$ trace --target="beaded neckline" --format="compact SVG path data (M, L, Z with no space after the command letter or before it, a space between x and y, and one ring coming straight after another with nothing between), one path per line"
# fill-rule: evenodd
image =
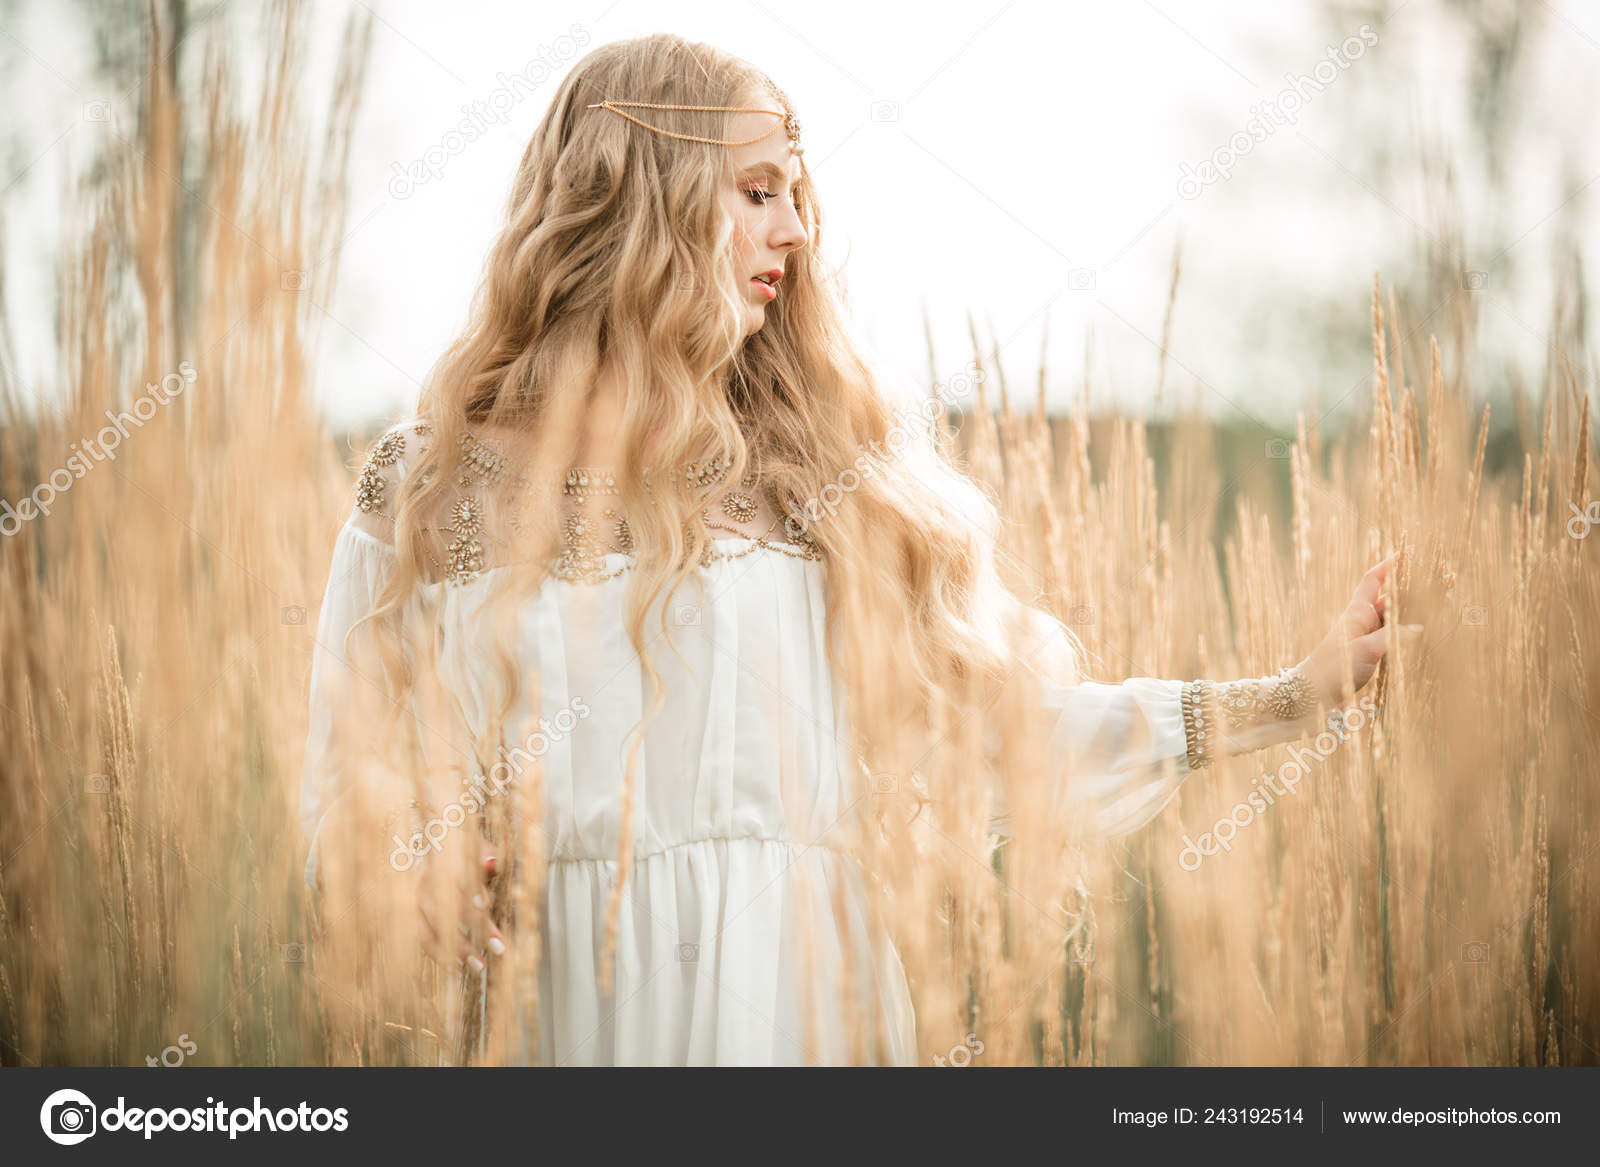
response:
M486 511L482 493L488 484L506 479L523 484L527 476L510 474L505 456L469 431L462 431L456 486L475 493L465 494L450 509L446 530L451 536L444 565L434 561L446 583L460 585L484 574L483 522ZM597 516L580 510L562 517L560 551L551 569L554 576L572 583L598 583L615 577L634 565L634 537L626 518L607 504ZM774 491L766 491L777 517L765 532L756 536L713 517L709 508L701 511L707 530L731 532L733 539L709 537L701 548L700 565L741 557L763 549L807 560L822 560L821 550L806 530L799 532L794 542L772 538L782 523L783 510ZM385 435L369 454L356 488L356 506L365 512L387 514L384 469L399 460L405 449L405 429L399 426ZM620 495L615 472L603 467L570 466L562 490L581 507L592 497ZM750 473L719 500L723 515L736 523L748 523L759 513L753 477ZM685 483L695 487L712 487L725 480L732 460L723 457L685 467ZM420 420L409 427L426 443L433 426ZM507 521L513 530L521 530L514 508ZM721 550L720 544L745 543L740 551ZM612 568L609 557L621 554L625 563ZM647 470L643 478L647 494L651 489Z

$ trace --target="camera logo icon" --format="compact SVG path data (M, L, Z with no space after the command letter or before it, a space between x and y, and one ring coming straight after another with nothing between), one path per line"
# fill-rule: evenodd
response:
M97 1126L97 1109L91 1100L81 1092L70 1089L61 1089L49 1095L41 1106L40 1120L45 1135L59 1145L75 1145L95 1134Z

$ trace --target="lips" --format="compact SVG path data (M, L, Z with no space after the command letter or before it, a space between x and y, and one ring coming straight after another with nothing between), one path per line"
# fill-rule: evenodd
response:
M755 276L751 280L767 298L769 302L775 299L777 294L776 285L783 275L782 270L774 268Z

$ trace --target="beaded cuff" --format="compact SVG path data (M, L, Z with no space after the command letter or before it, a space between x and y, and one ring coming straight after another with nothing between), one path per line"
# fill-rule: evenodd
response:
M1219 754L1220 733L1216 724L1217 711L1221 713L1227 730L1241 730L1267 718L1296 721L1314 712L1318 705L1309 678L1294 669L1285 668L1273 677L1243 680L1219 684L1205 680L1188 681L1182 686L1181 699L1186 741L1186 756L1191 769L1198 769L1211 764Z

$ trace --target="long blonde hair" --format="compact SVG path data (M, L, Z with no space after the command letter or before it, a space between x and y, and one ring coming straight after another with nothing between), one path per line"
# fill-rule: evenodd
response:
M741 106L766 80L756 67L707 45L659 34L597 47L571 69L526 148L466 329L431 373L418 410L435 437L395 496L398 561L375 615L391 612L418 582L425 562L445 552L436 519L450 499L452 470L463 432L504 434L508 462L527 474L517 513L534 515L496 585L510 601L547 579L558 536L553 507L520 503L551 498L572 459L574 429L602 361L617 369L624 384L617 465L626 469L621 495L637 545L626 627L655 695L633 737L624 786L621 873L628 871L634 769L644 730L664 704L660 675L647 650L646 620L656 602L692 574L708 532L700 515L705 492L640 492L640 467L654 483L680 481L683 466L725 456L731 482L754 468L823 552L829 658L846 687L858 761L866 773L918 771L916 785L937 796L929 744L991 702L1016 666L1019 629L1040 630L1001 579L998 513L990 497L952 462L952 442L942 420L908 444L893 435L923 414L917 402L897 401L847 333L838 278L820 259L824 215L804 165L797 206L811 243L788 256L781 298L769 305L764 326L746 339L730 244L733 228L717 194L732 178L724 148L652 133L591 104L607 99L701 106ZM729 139L729 112L651 111L652 124L689 136ZM496 725L520 694L516 666L500 648L504 700ZM1076 639L1064 633L1051 671L1067 680L1079 660ZM807 501L848 493L822 520ZM622 887L611 902L611 933Z

